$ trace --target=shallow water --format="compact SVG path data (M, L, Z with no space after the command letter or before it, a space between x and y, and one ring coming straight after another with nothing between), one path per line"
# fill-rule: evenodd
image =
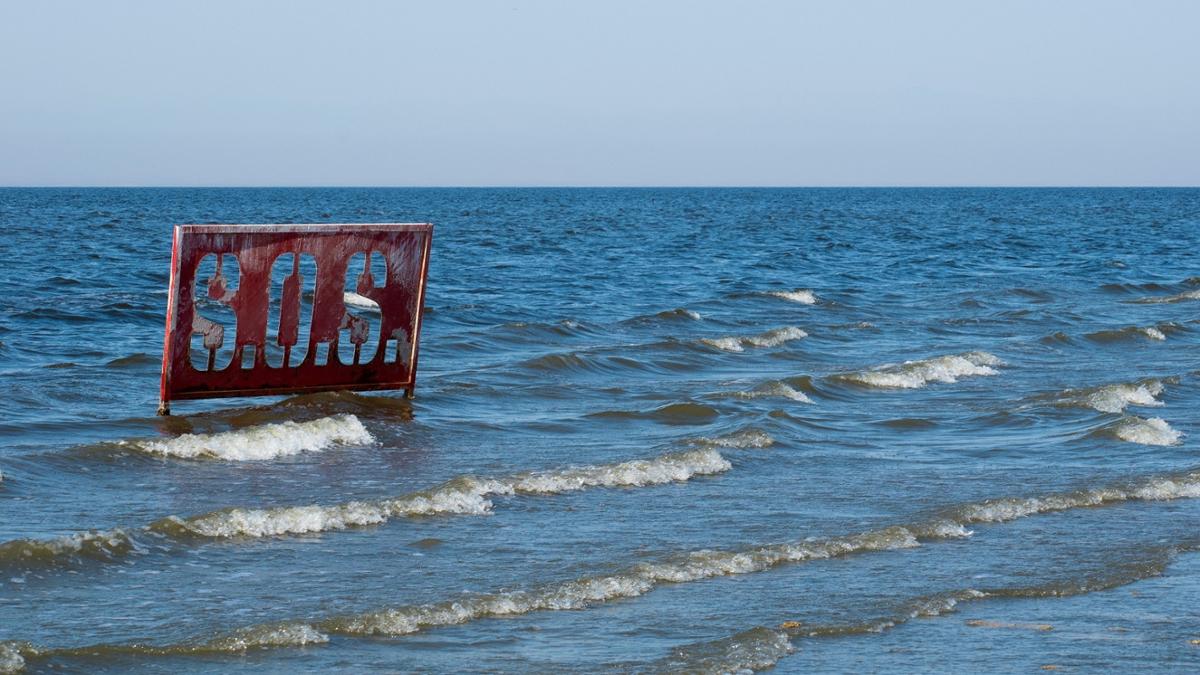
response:
M1026 672L1044 667L1200 669L1199 461L1192 447L1199 427L1200 190L216 189L2 190L0 205L0 669L175 672L376 670L497 671L959 670ZM178 403L173 418L154 417L173 222L435 222L417 399L349 394Z

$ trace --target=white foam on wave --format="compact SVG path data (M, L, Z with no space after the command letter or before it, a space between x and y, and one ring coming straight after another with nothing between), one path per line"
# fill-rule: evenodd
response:
M456 625L488 617L510 616L545 610L574 610L617 599L638 597L665 583L684 583L721 576L746 574L766 570L784 563L826 559L862 552L914 547L918 544L912 532L904 528L893 527L857 535L836 538L766 546L744 551L697 550L672 561L640 564L626 571L604 576L582 578L524 591L515 591L470 597L441 603L392 608L349 617L331 619L320 623L319 628L327 632L354 635L405 635L430 627Z
M1164 391L1164 384L1156 379L1143 382L1109 384L1091 388L1065 391L1057 402L1061 405L1091 408L1100 412L1117 413L1124 411L1127 406L1162 406L1163 404L1157 397Z
M22 653L23 649L28 647L20 643L8 642L0 642L0 674L16 673L24 670L26 663Z
M1114 427L1113 432L1118 438L1125 441L1147 445L1165 446L1176 445L1181 441L1182 433L1174 429L1163 418L1142 418L1134 416L1130 416L1123 419Z
M654 672L708 674L714 675L750 673L771 668L780 660L796 650L787 633L759 626L722 639L684 646L673 650L670 658L664 660L659 668L652 668Z
M1200 289L1195 289L1168 296L1155 296L1138 299L1136 302L1146 304L1174 303L1195 300L1200 300Z
M335 444L358 445L372 443L375 439L355 415L345 414L303 422L285 421L212 434L186 434L167 440L122 441L122 444L147 453L180 458L205 458L238 461L266 460L308 452L322 451Z
M786 383L777 381L763 384L752 390L735 392L733 395L739 398L750 399L773 397L784 398L803 403L814 403L811 398L801 391L797 390Z
M783 290L766 292L768 295L794 302L809 305L813 305L818 302L818 298L812 290L808 289L797 289L792 291Z
M775 347L790 341L801 339L808 336L808 332L796 327L782 327L767 331L759 335L740 337L702 338L701 342L721 350L733 352L743 352L746 346L761 347Z
M1155 340L1162 341L1166 341L1166 335L1157 327L1152 326L1148 327L1139 327L1138 331L1142 333L1149 338Z
M1004 498L991 500L959 507L952 512L952 522L967 524L1004 522L1032 515L1131 501L1164 501L1189 498L1200 498L1200 471L1182 476L1150 478L1124 487L1117 486L1088 489L1040 497Z
M103 558L114 557L135 546L133 539L125 530L117 528L110 530L96 530L81 532L44 539L18 539L0 543L0 561L20 564L59 559L80 555Z
M961 354L936 357L881 366L866 370L847 373L836 376L843 379L878 388L922 388L931 382L954 383L959 377L972 376L989 376L998 374L993 366L1004 365L999 358L987 352L974 351Z
M735 449L765 448L774 445L775 439L768 434L754 429L748 429L721 436L699 439L701 443L711 446Z
M346 305L351 306L379 311L380 308L377 302L369 298L354 292L344 292L343 299Z
M161 650L168 654L176 653L205 652L235 653L255 649L285 647L298 647L313 644L323 644L329 642L329 637L308 624L300 623L279 623L252 627L193 646L183 645Z
M404 635L435 627L457 625L491 617L514 616L536 611L577 610L614 600L641 596L664 584L686 583L724 576L755 573L791 563L799 563L881 551L920 547L920 539L933 540L971 536L966 524L1002 522L1036 514L1135 500L1168 500L1180 498L1200 498L1200 471L1185 475L1149 478L1123 487L1107 487L1038 497L997 499L960 506L947 512L940 520L906 526L893 526L850 535L768 545L739 550L698 550L675 555L657 562L644 562L611 574L591 576L520 590L470 596L443 602L390 608L344 617L334 617L311 623L289 624L285 635L307 636L318 642L330 634L366 636L377 635ZM987 597L986 593L969 590L942 597L923 599L911 606L904 617L935 616L951 611L959 601ZM904 618L879 623L876 629L883 630ZM251 627L247 634L258 634L258 629Z
M310 533L381 524L393 518L438 515L484 515L490 513L493 505L489 496L520 494L556 494L596 487L639 487L686 481L696 476L719 474L733 467L714 449L702 449L664 455L657 458L519 474L503 478L460 477L429 490L393 498L324 506L318 505L256 509L228 509L186 519L173 517L160 524L163 529L180 528L192 534L213 538L270 536Z

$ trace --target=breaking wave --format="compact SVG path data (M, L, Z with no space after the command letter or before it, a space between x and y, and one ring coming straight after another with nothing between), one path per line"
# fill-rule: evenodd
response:
M1132 302L1143 304L1150 304L1173 303L1196 300L1200 300L1200 289L1195 289L1168 296L1154 296L1141 298Z
M746 346L755 347L775 347L790 341L801 339L808 336L808 332L796 327L783 327L768 331L759 335L744 337L702 338L700 342L715 348L731 352L743 352Z
M354 636L390 636L410 634L429 628L461 624L484 618L519 615L542 610L575 610L618 599L640 597L663 583L683 583L722 576L746 574L766 570L783 564L838 557L862 552L915 547L918 543L913 533L901 526L843 537L766 546L744 551L697 550L664 562L639 564L625 571L603 576L586 577L527 590L480 595L447 602L391 608L352 616L329 618L314 625L317 629L326 633Z
M1165 324L1157 326L1130 326L1120 329L1096 331L1085 335L1089 340L1102 343L1125 341L1132 339L1141 338L1159 341L1165 341L1167 336L1164 331L1174 328L1174 324Z
M812 399L805 393L794 388L785 382L773 381L761 385L752 390L735 392L733 396L744 399L771 398L784 398L803 403L813 403Z
M806 289L798 289L789 291L785 290L767 292L767 295L802 304L813 305L818 302L818 298L812 290Z
M491 496L522 494L552 495L598 487L639 487L686 481L694 477L723 473L733 466L713 448L705 448L618 463L572 467L559 470L528 472L500 478L458 477L434 488L402 496L368 501L354 501L341 504L280 507L263 509L231 508L185 518L170 515L134 532L121 529L86 532L48 539L19 539L0 544L0 567L53 567L80 558L115 560L144 547L138 537L165 537L178 540L193 538L250 538L315 533L382 524L394 518L445 515L484 515L492 512Z
M1183 434L1170 426L1164 419L1156 417L1150 418L1144 418L1133 416L1127 416L1111 427L1111 433L1121 440L1145 445L1168 446L1179 444Z
M657 662L655 671L699 673L752 672L772 668L782 659L796 651L796 640L831 638L884 632L916 619L938 617L956 612L962 603L998 599L1068 597L1108 590L1161 575L1179 550L1164 549L1150 559L1096 576L1090 576L1068 582L1051 582L1023 587L969 588L918 597L902 602L888 614L840 624L812 624L797 620L784 621L776 628L758 626L725 638L676 648L668 657ZM1054 628L1051 624L1002 622L975 619L965 624L972 627L1048 631ZM1196 545L1190 544L1180 550L1193 550Z
M659 663L655 671L673 673L719 674L752 672L771 668L780 660L795 651L787 632L759 626L725 638L681 647L673 650L670 656Z
M0 673L13 673L23 671L27 659L54 657L82 657L130 655L139 656L180 656L214 654L236 654L254 650L293 647L327 643L330 637L303 623L277 623L253 626L208 640L164 645L136 643L128 644L109 644L70 648L42 649L25 642L10 642L0 643Z
M521 494L557 494L595 487L639 487L686 481L696 476L718 474L733 468L718 452L709 449L668 454L653 459L628 461L614 464L585 466L551 471L525 473L503 478L460 477L429 490L393 498L325 506L316 505L265 509L228 509L185 519L169 518L155 523L152 528L175 535L195 535L214 538L259 537L318 532L381 524L393 518L438 515L485 515L493 509L489 496Z
M120 558L139 547L133 537L125 530L115 529L108 531L89 531L45 539L33 539L23 538L0 543L0 567L26 566L49 567L79 557L106 561Z
M949 355L905 362L901 364L880 366L875 368L835 375L834 378L872 387L881 388L922 388L931 382L954 383L959 377L972 376L988 376L998 374L993 366L1004 365L999 358L989 353L980 351L974 351L956 355Z
M753 429L744 430L721 436L699 439L700 443L710 446L734 449L765 448L774 445L775 439L764 432Z
M16 673L24 669L26 663L23 652L33 652L32 647L25 643L0 642L0 674Z
M186 434L167 440L147 440L121 441L121 445L149 454L190 459L202 458L235 461L267 460L301 453L322 451L334 444L360 445L374 442L374 438L356 416L348 413L304 422L287 421L210 434Z
M1164 404L1157 398L1164 390L1163 382L1158 380L1146 380L1139 382L1110 384L1062 392L1055 401L1056 405L1070 407L1083 407L1109 413L1119 413L1124 411L1127 406L1160 406Z
M184 654L321 643L332 634L350 636L397 636L494 617L513 616L539 611L576 610L619 599L639 597L664 584L684 583L724 576L755 573L783 565L921 546L920 542L969 537L973 533L965 527L973 523L998 523L1038 514L1131 501L1200 498L1200 470L1184 475L1152 477L1124 485L1074 491L1039 497L994 499L948 509L934 520L907 526L893 526L851 535L767 545L740 550L698 550L673 556L657 562L644 562L611 574L578 578L528 589L469 596L444 602L396 607L309 622L274 623L252 626L211 641L158 647L145 645L84 647L60 650L38 650L25 643L0 643L0 658L19 667L31 656L101 653ZM718 663L706 656L741 658L748 651L758 655L741 662L747 667L767 667L770 655L781 657L787 650L778 635L781 630L792 636L817 637L882 631L912 618L950 612L962 600L990 597L1054 597L1110 588L1161 572L1168 559L1141 564L1132 572L1120 570L1101 578L1027 588L964 591L921 598L904 606L899 614L865 623L839 626L810 626L798 621L785 622L773 637L761 632L741 634L743 641L708 643L698 651L702 663ZM523 484L533 491L571 489L587 484L614 484L597 476L597 466L567 471L544 487L539 481L549 474L528 474L508 480L512 490ZM754 649L738 649L741 644L754 644ZM631 466L635 475L642 475L638 467Z
M964 526L977 523L991 523L1004 522L1032 515L1132 501L1165 501L1183 498L1200 498L1200 471L1179 476L1155 477L1127 485L1078 490L1040 497L1004 498L959 506L946 512L944 522Z
M344 292L343 297L344 304L351 306L377 311L381 310L377 302L369 298L354 292Z

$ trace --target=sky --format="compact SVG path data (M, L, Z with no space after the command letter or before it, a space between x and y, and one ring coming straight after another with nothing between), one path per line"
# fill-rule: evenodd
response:
M829 1L521 0L324 1L0 0L0 185L155 186L649 186L1200 185L1200 3L1186 0Z

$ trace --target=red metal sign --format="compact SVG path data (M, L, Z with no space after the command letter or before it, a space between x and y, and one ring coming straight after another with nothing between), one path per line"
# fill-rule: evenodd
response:
M162 371L159 414L168 414L170 400L283 394L322 391L403 389L411 397L415 383L420 328L433 227L429 224L332 224L328 225L179 225L175 227Z

